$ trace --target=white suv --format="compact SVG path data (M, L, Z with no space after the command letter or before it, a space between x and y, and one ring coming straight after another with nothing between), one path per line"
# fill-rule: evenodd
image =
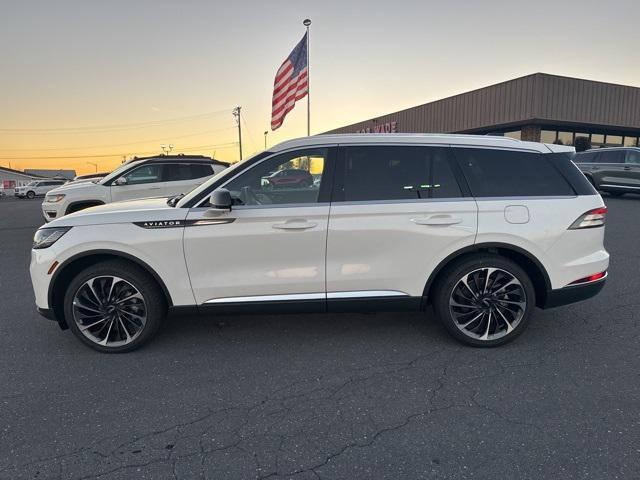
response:
M21 198L27 198L32 199L38 196L43 196L50 191L59 187L65 184L67 180L38 180L30 182L26 185L17 187L14 190L14 195Z
M215 160L208 157L179 155L169 156L163 156L142 158L127 162L106 176L90 181L75 181L49 192L45 197L42 207L43 216L47 222L71 213L90 207L118 201L151 197L165 197L187 192L204 182L210 177L228 167L228 163Z
M455 338L474 346L495 346L512 340L525 330L534 310L578 301L596 295L604 284L610 257L603 247L605 207L602 199L572 161L573 148L494 137L385 134L314 136L286 142L231 167L181 198L140 200L102 206L63 217L37 231L32 252L31 273L38 310L95 349L108 352L130 351L153 337L169 310L209 313L306 311L425 310L429 305ZM262 179L286 169L305 170L319 182L275 185Z

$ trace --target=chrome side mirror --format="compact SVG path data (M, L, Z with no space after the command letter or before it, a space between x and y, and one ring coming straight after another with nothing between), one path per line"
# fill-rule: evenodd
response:
M119 186L128 184L127 183L127 179L124 177L118 177L114 182L114 184Z
M210 201L209 202L212 207L218 209L231 210L233 202L232 200L231 193L226 188L220 188L213 191L210 197Z

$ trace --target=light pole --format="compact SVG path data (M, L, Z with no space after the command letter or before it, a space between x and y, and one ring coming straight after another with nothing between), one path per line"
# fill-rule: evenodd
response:
M162 143L161 147L165 155L171 154L170 153L174 147L174 145L172 144L167 144L169 145L163 144Z
M264 148L266 151L267 147L267 139L268 131L264 131Z
M96 163L90 162L86 162L87 164L92 165L95 167L95 173L97 173L98 169L98 164Z

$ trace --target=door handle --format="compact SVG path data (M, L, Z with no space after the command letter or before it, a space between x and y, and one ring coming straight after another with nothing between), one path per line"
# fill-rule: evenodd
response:
M431 215L433 216L412 218L410 221L418 225L444 226L458 224L462 222L462 218L450 215Z
M276 223L271 226L276 229L287 230L303 230L312 228L317 226L317 223L311 222L304 220L296 219L288 220L282 223Z
M630 166L626 166L625 165L624 170L630 170L633 168Z

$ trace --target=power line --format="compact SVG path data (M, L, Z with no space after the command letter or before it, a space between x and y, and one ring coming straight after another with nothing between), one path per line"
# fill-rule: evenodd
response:
M175 139L185 138L209 134L233 129L237 128L234 126L213 130L208 130L196 133L179 136L166 136L161 138L116 144L107 144L90 146L74 147L61 147L20 149L0 149L3 152L15 152L50 151L79 150L87 149L104 148L124 146L165 141L169 137L172 141Z
M229 111L227 109L189 116L143 122L124 124L98 125L94 126L74 127L48 128L18 129L4 128L0 128L0 133L13 134L28 134L35 135L69 133L97 133L150 127L195 120L215 116Z
M0 160L42 160L59 159L63 160L74 159L104 158L113 157L121 157L124 155L130 156L131 153L120 152L116 153L93 155L59 156L43 156L21 157L0 157ZM187 151L202 150L212 148L219 148L236 146L238 142L227 142L228 143L202 145L185 147L180 148L181 151ZM158 154L157 150L152 151L142 152L136 152L135 155L147 155Z

